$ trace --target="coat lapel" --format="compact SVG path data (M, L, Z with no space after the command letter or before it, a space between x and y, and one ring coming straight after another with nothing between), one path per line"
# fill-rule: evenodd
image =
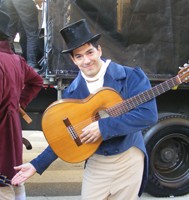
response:
M123 85L122 85L120 80L126 78L126 73L122 66L115 63L111 62L108 68L107 67L107 71L104 78L104 85L102 86L106 87L110 87L114 89L119 92L122 90Z
M89 90L88 89L85 81L83 77L82 78L80 71L78 75L76 78L70 86L67 91L67 93L64 97L65 98L67 98L67 94L70 99L71 98L83 99L89 96L90 94Z

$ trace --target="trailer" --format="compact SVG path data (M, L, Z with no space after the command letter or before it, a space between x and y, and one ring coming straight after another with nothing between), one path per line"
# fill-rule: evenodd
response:
M33 118L33 123L29 126L22 120L23 129L42 130L40 122L44 111L51 103L61 98L61 93L71 82L76 77L78 70L70 60L69 56L61 53L62 49L66 48L59 31L68 24L83 18L87 19L91 29L95 33L102 33L100 43L103 49L103 57L109 58L116 62L133 67L140 66L147 75L153 87L158 85L168 80L177 75L181 67L188 63L189 55L189 15L188 11L189 5L189 0L176 0L172 1L168 0L147 0L143 1L139 0L73 0L46 0L43 5L43 33L42 38L44 46L44 56L40 63L43 67L43 71L41 75L44 79L44 87L38 96L28 107L26 111ZM189 193L189 97L189 84L183 83L156 96L159 115L159 120L155 125L143 131L143 134L149 158L149 178L145 192L157 197L167 197L184 195Z

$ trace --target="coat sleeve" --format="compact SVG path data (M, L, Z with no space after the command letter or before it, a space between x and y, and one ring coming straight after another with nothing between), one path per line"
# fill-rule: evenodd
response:
M151 100L142 104L130 111L117 117L112 117L104 118L99 120L99 126L101 134L102 134L103 140L107 140L112 138L114 137L125 136L129 134L133 134L136 132L140 131L153 124L157 121L157 110L155 98ZM142 92L151 88L150 83L148 79L144 73L140 68L136 68L129 73L127 78L123 87L122 96L124 96L124 98L129 98L134 96Z
M33 98L35 98L41 89L43 85L43 81L42 77L35 72L32 67L30 67L26 64L25 60L21 59L21 63L23 72L24 80L24 85L23 89L21 93L20 100L20 105L24 108L30 103Z
M51 163L55 161L58 157L53 151L49 145L43 152L30 162L35 168L38 174L42 174L51 164Z

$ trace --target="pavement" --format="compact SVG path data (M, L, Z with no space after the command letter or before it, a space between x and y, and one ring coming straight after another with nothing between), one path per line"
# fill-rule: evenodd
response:
M51 197L40 196L36 197L27 197L27 200L81 200L81 197L79 196L61 196L57 197L59 196ZM187 195L180 197L173 197L161 198L153 197L148 194L146 194L144 193L141 198L138 199L143 200L187 200L189 199L189 195Z
M83 167L83 163L74 164L70 164L65 162L58 158L54 163L52 163L46 171L41 175L36 174L28 180L25 184L26 188L27 200L82 200L80 195L81 191L81 187ZM30 161L42 152L48 145L42 132L40 131L23 131L23 136L30 141L32 146L32 150L26 150L24 147L24 154L23 158L25 163ZM185 200L189 199L189 194L181 197L156 198L148 194L144 193L140 199L141 200L166 200L170 199L179 200Z

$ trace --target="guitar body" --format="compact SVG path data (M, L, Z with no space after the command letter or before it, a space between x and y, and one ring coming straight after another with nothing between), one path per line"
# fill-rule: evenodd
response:
M124 101L119 94L114 90L108 87L99 89L94 95L91 95L85 99L81 100L75 99L68 99L60 100L56 101L49 106L44 113L42 119L42 128L47 141L55 153L62 159L67 162L74 163L80 162L85 160L93 154L97 149L101 143L103 139L99 139L97 142L88 144L82 144L79 137L82 132L83 127L84 128L93 122L105 117L112 116L117 116L127 112L148 101L163 93L184 82L188 83L189 79L189 65L185 66L179 71L178 75L147 90Z
M93 154L98 148L102 141L100 138L96 143L85 144L78 144L72 137L70 133L73 129L75 134L79 137L82 132L82 129L93 122L97 120L96 116L98 116L101 111L106 114L106 109L111 107L118 103L123 101L121 97L117 92L110 88L102 88L93 95L91 95L85 99L81 100L75 99L64 99L56 101L49 106L44 113L42 119L42 129L47 141L55 153L63 160L70 163L77 163L85 160ZM103 116L102 117L100 113L100 118L107 117L107 115Z

